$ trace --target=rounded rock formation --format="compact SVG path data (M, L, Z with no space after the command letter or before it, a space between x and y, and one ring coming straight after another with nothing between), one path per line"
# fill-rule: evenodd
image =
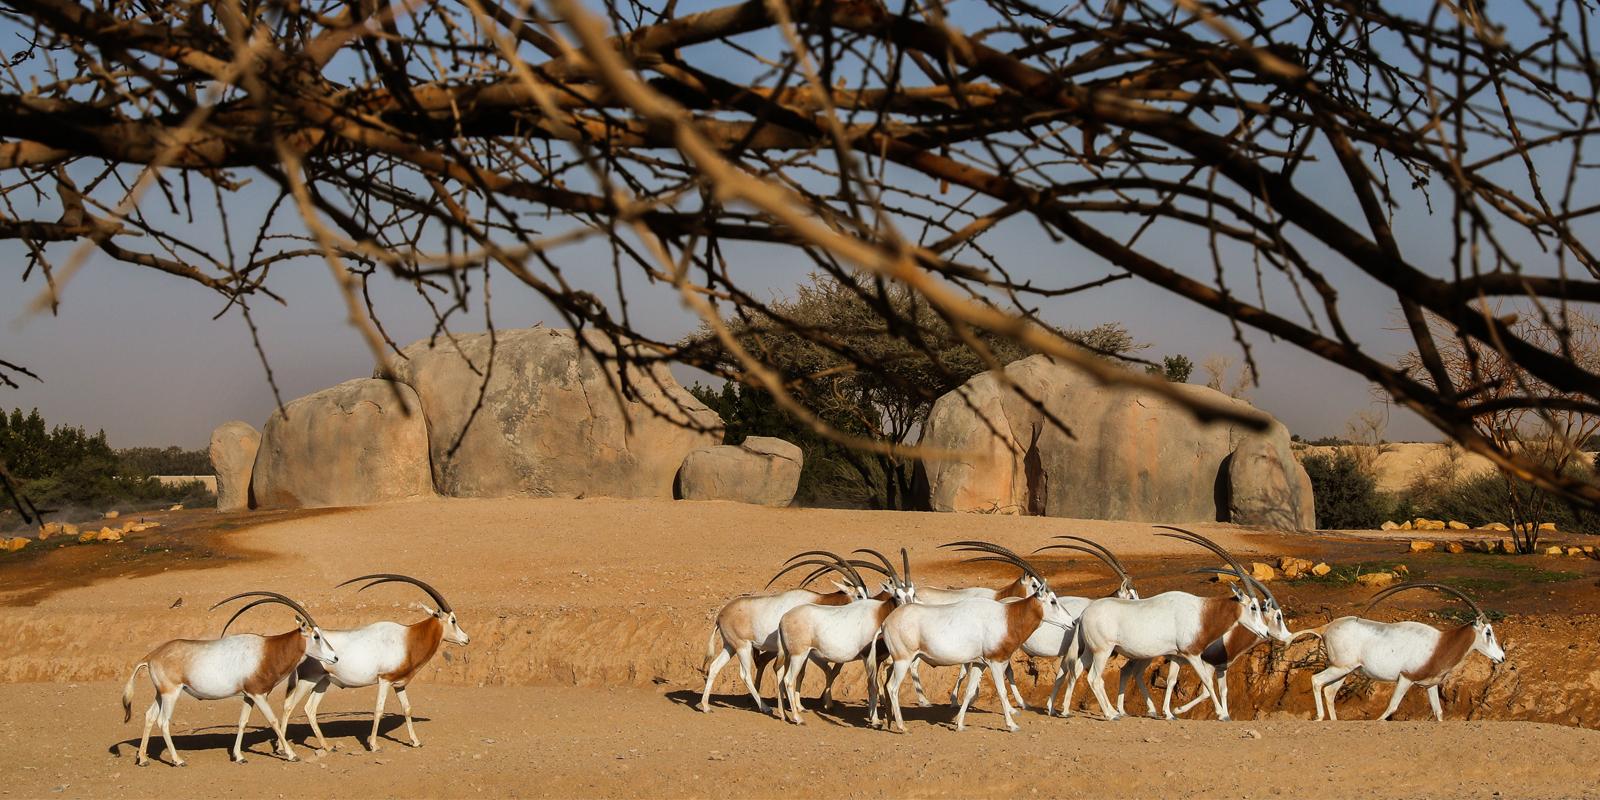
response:
M217 507L219 511L241 511L250 508L250 490L251 474L261 440L261 433L247 423L235 420L223 423L214 430L210 438L209 454L216 479Z
M1075 518L1177 523L1219 520L1294 529L1314 526L1314 507L1309 480L1292 456L1287 428L1273 420L1261 433L1226 423L1202 424L1176 402L1136 389L1104 386L1075 368L1040 354L1006 365L1004 378L992 372L981 373L936 401L922 432L921 447L949 452L951 457L927 459L922 466L930 508L940 511L978 511ZM1250 405L1204 387L1179 384L1177 390L1248 409ZM1007 381L1019 387L1026 395L1008 389Z
M629 365L620 379L614 362L601 363L590 351L613 356L616 350L604 333L583 331L585 349L572 331L539 327L486 333L419 341L405 348L391 367L395 378L415 390L426 418L430 451L434 485L441 494L459 497L497 497L516 496L671 498L677 469L691 451L716 444L721 439L722 419L677 383L663 363L647 369Z
M259 506L302 507L354 506L433 496L428 454L428 432L416 393L408 386L378 379L355 379L292 401L272 415L264 429L251 475L251 490Z
M678 476L678 495L684 500L722 500L777 507L789 506L797 489L803 464L803 454L799 447L780 438L752 436L739 445L721 445L692 451L684 460Z

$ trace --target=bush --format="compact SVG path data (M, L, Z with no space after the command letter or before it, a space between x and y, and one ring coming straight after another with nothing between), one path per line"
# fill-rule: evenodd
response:
M1477 527L1492 522L1509 523L1511 515L1505 478L1496 472L1490 472L1454 482L1440 491L1404 499L1398 507L1404 518L1423 517L1434 519L1460 521ZM1548 498L1543 505L1545 518L1537 521L1554 523L1560 531L1590 534L1600 533L1600 513L1576 508L1557 498Z
M1375 477L1351 454L1341 452L1334 455L1308 455L1302 463L1312 481L1318 526L1327 529L1371 529L1379 526L1392 505L1377 491Z

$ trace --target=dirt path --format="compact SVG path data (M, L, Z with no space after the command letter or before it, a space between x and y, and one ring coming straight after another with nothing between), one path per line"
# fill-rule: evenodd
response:
M968 731L954 732L945 709L914 710L911 734L896 735L858 727L854 706L843 722L821 714L799 729L736 705L701 714L684 706L682 693L596 689L419 687L415 692L424 747L416 751L395 740L397 719L387 721L382 752L365 753L355 738L365 730L371 691L336 693L324 705L324 729L339 749L324 755L302 746L300 764L274 758L264 728L246 735L248 764L232 765L227 757L235 706L180 701L173 733L190 766L179 770L164 762L136 769L132 756L140 726L121 723L112 682L70 685L0 685L7 721L0 729L5 775L0 797L338 796L565 797L1163 797L1329 797L1358 798L1595 797L1600 789L1589 755L1600 745L1600 732L1528 723L1214 722L1021 718L1021 733L1003 733L996 713L970 713ZM290 730L297 743L310 733L302 723Z
M1441 554L1402 557L1397 543L1256 533L1220 526L1198 527L1243 555L1301 555L1340 563L1409 563L1417 575L1470 577L1488 606L1512 614L1496 625L1511 657L1495 671L1476 658L1445 686L1449 724L1424 723L1427 701L1415 692L1392 724L1311 725L1306 669L1280 662L1235 671L1234 714L1245 723L1053 720L1029 713L1019 735L1005 735L989 712L970 718L974 730L955 734L944 709L910 710L910 735L894 736L858 728L859 702L847 703L843 726L822 716L798 730L750 711L731 667L715 685L725 707L703 716L683 705L700 688L705 637L716 609L731 595L759 588L787 555L801 548L910 547L918 581L938 585L1005 582L1014 574L997 566L960 564L935 543L979 536L1028 552L1061 532L1092 536L1124 555L1146 593L1172 588L1216 592L1186 570L1208 560L1193 547L1152 536L1150 525L986 516L765 509L716 503L440 500L286 519L255 527L194 534L213 555L167 565L138 534L92 558L68 551L0 565L0 609L10 634L0 662L0 797L87 796L326 794L345 796L741 796L1124 795L1271 796L1600 796L1591 759L1600 733L1530 721L1600 728L1600 649L1589 604L1600 562ZM327 628L414 617L415 590L393 585L360 594L333 585L375 570L413 573L436 584L457 608L474 644L442 650L416 683L424 750L392 745L376 757L352 748L365 723L349 717L335 726L350 748L300 766L277 762L257 732L251 765L234 766L225 757L236 704L181 701L177 724L191 767L139 769L107 750L138 736L138 722L122 725L116 697L132 663L165 638L213 636L224 617L206 606L239 590L274 589L302 598ZM1299 628L1355 610L1370 592L1347 584L1276 584ZM1052 557L1039 560L1058 590L1098 596L1114 585L1098 562ZM1348 719L1371 718L1387 698L1387 688L1346 698L1339 708ZM1054 665L1017 661L1025 692L1038 701L1054 673ZM370 691L335 693L324 711L369 711ZM274 609L241 618L246 630L281 631L288 618ZM1419 595L1393 608L1412 617L1446 604ZM926 670L931 694L947 692L954 670ZM841 680L841 697L858 698L862 679L854 667ZM140 683L135 709L149 703L149 685ZM25 565L27 585L7 581ZM993 708L986 688L978 706Z

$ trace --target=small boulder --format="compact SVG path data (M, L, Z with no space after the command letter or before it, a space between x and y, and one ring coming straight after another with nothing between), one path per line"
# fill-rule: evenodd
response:
M1393 573L1387 572L1373 572L1359 575L1356 578L1356 582L1361 585L1370 588L1381 588L1389 586L1396 582L1396 577Z
M1404 531L1408 531L1413 530L1413 523L1409 520L1402 523L1398 526L1397 530Z
M173 512L180 511L184 509L184 504L174 504L168 508L168 511Z
M1511 529L1505 524L1497 522L1491 522L1482 526L1482 529L1500 532L1509 532Z
M1566 554L1570 557L1585 557L1585 551L1580 547L1570 546L1566 548Z
M1320 562L1311 568L1311 573L1315 576L1320 577L1325 576L1330 573L1332 569L1331 566L1324 562Z
M1540 532L1555 532L1558 530L1554 522L1546 522L1538 525L1537 530Z
M1380 525L1380 530L1389 531L1397 530L1401 527L1399 524L1392 521L1385 521Z
M65 534L64 523L58 522L45 522L40 527L38 533L38 537L41 541L46 540L52 536Z
M1435 542L1424 540L1412 540L1409 546L1409 552L1416 553L1431 551L1435 549Z
M78 543L87 543L95 541L99 533L93 529L84 531L77 537Z
M1285 579L1292 580L1300 578L1311 571L1314 563L1306 559L1285 556L1280 559L1278 567L1282 572Z
M1251 577L1260 582L1264 583L1276 580L1277 576L1277 572L1269 565L1261 562L1252 562L1250 565L1250 571Z
M249 423L235 420L223 423L210 434L209 455L216 478L217 510L222 511L242 511L250 509L251 474L261 442L261 433ZM181 504L170 510L182 509Z
M1460 554L1465 552L1465 548L1461 542L1455 541L1450 541L1445 544L1447 552L1454 554Z
M116 510L109 510L104 513L104 519L115 519L120 516L120 512Z
M772 437L751 436L739 445L721 445L692 451L685 458L678 475L678 496L686 500L722 500L778 507L789 506L798 487L803 460L802 451L794 444Z
M1422 518L1417 518L1413 524L1413 529L1420 531L1433 531L1446 529L1445 523L1440 520L1433 520Z
M1232 574L1214 573L1210 580L1214 582L1229 584L1237 583L1240 580Z
M1504 554L1511 555L1517 554L1516 546L1512 540L1508 539L1502 539L1499 543L1500 552Z
M121 531L108 528L102 528L100 532L95 537L95 541L102 542L118 542L122 540L123 536Z
M1545 549L1545 555L1552 556L1560 556L1566 554L1563 548L1559 546L1550 546Z
M22 537L14 537L4 541L4 549L10 552L14 552L19 551L26 547L30 543L29 539Z
M1472 527L1467 524L1456 520L1452 520L1447 523L1448 530L1468 530Z

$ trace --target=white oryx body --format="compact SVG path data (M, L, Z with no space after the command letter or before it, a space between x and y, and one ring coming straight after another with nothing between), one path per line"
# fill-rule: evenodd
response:
M1328 655L1328 667L1312 677L1312 687L1318 720L1327 719L1337 720L1334 704L1339 688L1349 674L1358 670L1371 679L1396 683L1396 688L1386 709L1379 719L1386 720L1396 711L1406 692L1414 684L1426 687L1434 719L1443 721L1443 713L1438 687L1471 652L1481 652L1496 665L1505 659L1505 652L1496 640L1492 627L1480 610L1478 618L1472 622L1443 631L1418 622L1379 622L1356 616L1341 617L1324 626L1301 633L1321 636ZM1406 584L1397 590L1427 585L1431 588L1441 588L1430 584Z
M1047 600L1037 594L1030 597L1002 602L983 598L975 598L944 605L911 604L897 608L887 616L882 626L884 641L893 670L887 689L896 728L905 731L897 692L915 660L922 660L933 666L962 666L967 668L967 689L956 718L957 730L963 730L965 712L977 690L981 665L987 665L994 683L1008 730L1017 730L1005 687L1004 672L1012 655L1033 632L1044 617Z
M137 766L146 766L148 741L152 727L159 719L163 740L175 766L186 765L170 737L170 722L178 696L183 693L204 701L240 697L244 699L231 756L235 762L243 763L242 736L252 708L259 708L277 737L277 747L291 762L296 759L283 730L270 708L266 695L292 673L303 657L334 664L338 661L337 651L302 607L280 594L265 592L250 592L227 598L212 608L242 597L264 597L244 606L235 616L254 606L266 603L283 604L295 610L301 622L295 630L272 636L237 634L212 640L171 640L157 647L136 664L125 685L122 700L126 723L131 718L132 698L138 671L148 669L156 695L147 713L136 757Z
M376 685L378 689L371 733L365 743L370 751L379 751L378 731L387 695L392 688L401 706L411 747L421 747L415 731L407 689L413 677L432 659L443 642L464 646L470 641L449 604L434 588L417 579L402 575L385 573L364 576L343 582L339 586L365 580L372 580L361 591L381 583L398 582L409 583L427 592L439 608L417 604L428 616L423 620L407 625L389 621L375 622L357 629L328 631L326 635L342 655L339 664L325 665L307 659L297 670L284 709L285 728L299 703L309 695L305 708L307 719L320 747L329 749L318 723L317 712L329 686L351 689Z

